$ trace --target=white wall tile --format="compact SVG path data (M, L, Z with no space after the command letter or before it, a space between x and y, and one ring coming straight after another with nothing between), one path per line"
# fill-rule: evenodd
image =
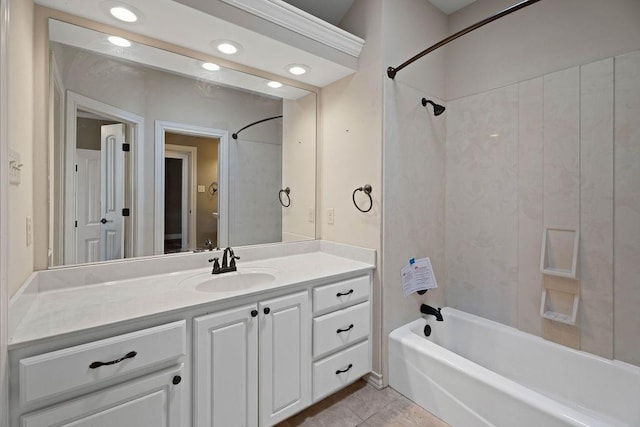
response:
M518 205L518 85L507 87L457 100L449 104L447 124L446 175L446 241L447 285L445 289L445 298L448 305L512 326L517 325Z
M544 148L543 223L545 228L579 230L580 208L580 80L579 66L544 76L544 134ZM549 320L543 320L542 336L553 341L579 348L579 321L575 327L560 326ZM579 282L547 276L543 279L545 286L554 289L561 288L575 293L579 293Z
M640 51L615 58L615 174L614 263L615 293L614 308L615 342L614 354L616 359L640 365L640 315L638 311L640 304Z
M542 233L543 229L543 78L537 78L519 84L519 136L518 151L519 155L518 176L518 329L540 336L542 323L539 311L543 280L539 265Z
M580 309L581 349L608 358L613 358L613 146L613 58L604 59L581 67L580 100L580 231L580 282L581 302Z

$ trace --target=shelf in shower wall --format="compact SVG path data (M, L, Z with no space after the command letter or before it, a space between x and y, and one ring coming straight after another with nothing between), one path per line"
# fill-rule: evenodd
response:
M545 228L542 239L540 269L543 274L573 279L577 279L577 265L579 241L579 234L578 230L566 229Z
M579 302L579 295L556 290L546 289L542 293L540 309L540 315L544 318L566 324L571 325L575 325L576 321Z

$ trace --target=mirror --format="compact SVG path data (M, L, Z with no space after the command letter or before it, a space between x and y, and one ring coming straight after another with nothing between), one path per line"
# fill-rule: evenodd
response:
M268 80L135 42L114 38L107 34L60 21L49 19L50 69L49 216L49 267L222 247L315 239L316 93L290 86L271 87Z

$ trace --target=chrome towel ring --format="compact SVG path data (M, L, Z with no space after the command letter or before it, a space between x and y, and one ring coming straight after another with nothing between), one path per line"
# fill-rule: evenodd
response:
M280 190L278 195L280 203L283 207L289 207L291 204L290 193L291 191L289 187ZM283 202L282 195L284 193L286 197L286 204Z
M368 212L372 209L373 203L372 197L371 194L372 190L372 186L368 184L367 184L362 187L359 187L354 190L352 195L352 199L354 204L358 210L364 213ZM355 197L355 196L358 191L362 191L369 197L370 205L366 210L361 209L356 202Z

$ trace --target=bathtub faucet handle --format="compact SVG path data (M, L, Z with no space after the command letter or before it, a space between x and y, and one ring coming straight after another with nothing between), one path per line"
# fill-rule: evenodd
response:
M441 308L437 308L437 309L426 304L421 304L420 311L422 313L426 315L431 315L435 316L437 321L443 321L443 318L441 312Z

